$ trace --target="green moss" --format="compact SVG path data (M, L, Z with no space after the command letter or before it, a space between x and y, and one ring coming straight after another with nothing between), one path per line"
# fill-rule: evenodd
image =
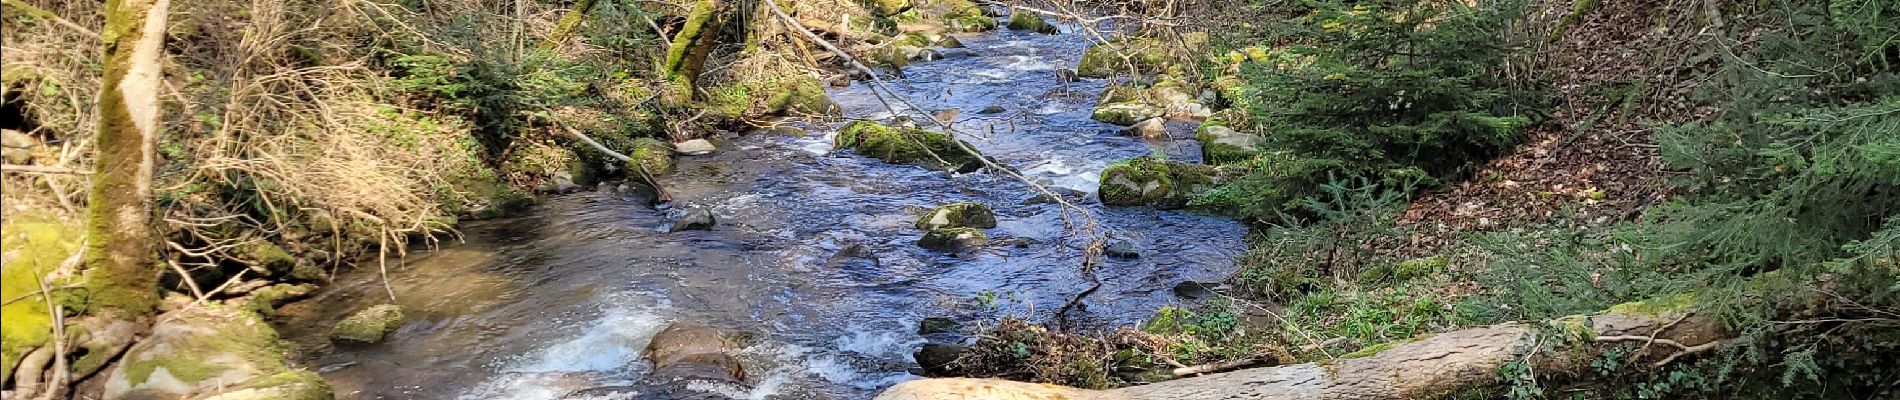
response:
M58 268L78 247L81 234L78 227L53 216L39 213L9 213L5 222L0 224L0 271L0 298L21 300L0 307L0 377L11 373L15 365L26 351L44 344L50 338L52 318L43 297L30 295L39 292L42 277ZM62 286L62 282L50 282L47 287Z
M316 290L316 286L312 284L278 284L259 289L253 293L248 301L244 306L246 310L253 312L261 316L267 317L274 316L276 305L289 299L297 298L308 294Z
M994 18L983 15L980 12L972 14L950 16L946 17L947 24L952 30L960 32L981 32L993 30L997 28L999 24Z
M1173 191L1174 186L1164 163L1149 157L1141 157L1111 165L1102 172L1098 194L1105 205L1138 205L1147 204L1169 196Z
M173 320L164 322L154 329L154 336L132 349L121 363L119 374L133 387L141 386L160 368L172 377L189 384L219 377L228 369L246 365L263 366L282 366L282 350L275 331L254 314L217 305L206 305L170 314Z
M281 247L267 241L260 240L246 243L233 249L233 254L240 260L250 264L252 269L267 273L272 276L289 273L295 265L295 259Z
M907 32L888 43L899 45L923 48L932 45L932 41L929 35L919 32Z
M690 82L691 76L685 76L689 67L689 53L695 45L715 16L716 2L712 0L699 0L689 13L686 22L675 36L664 61L663 70L668 78L684 78Z
M1442 256L1429 257L1409 259L1398 263L1395 269L1395 277L1399 282L1443 272L1449 267L1449 260Z
M629 153L628 170L636 173L643 170L647 173L657 176L671 173L674 168L673 152L670 144L651 138L641 138L633 141L632 149Z
M391 304L382 304L369 307L352 315L337 323L330 332L333 340L363 343L376 343L382 341L386 335L400 328L404 321L403 312L399 306Z
M993 228L997 225L993 211L985 204L973 202L959 202L944 205L937 208L919 218L914 225L917 229L930 230L949 227Z
M874 12L881 16L891 16L900 14L910 9L914 6L910 0L868 0L867 6Z
M1657 316L1661 314L1686 310L1694 305L1695 297L1692 293L1679 293L1673 295L1641 301L1624 303L1612 306L1607 310L1609 313L1648 316Z
M1046 34L1056 34L1060 33L1059 29L1032 12L1021 10L1015 10L1011 15L1008 25L1008 29L1017 30L1029 31Z
M888 162L913 164L935 169L966 171L981 165L976 157L963 150L948 135L916 129L903 129L891 128L875 122L859 120L848 124L840 130L833 143L835 149L854 149L858 154L881 159Z
M1097 105L1090 118L1103 122L1124 126L1130 126L1147 119L1158 117L1162 115L1162 110L1155 106L1136 101L1116 103Z
M768 111L773 114L789 114L834 115L842 110L829 98L821 83L815 78L801 74L791 76L781 77L773 82L772 96L765 101Z
M1186 332L1190 326L1200 317L1191 310L1174 306L1164 306L1156 311L1147 324L1142 328L1145 332L1164 335L1178 334Z
M1161 39L1147 38L1135 38L1123 40L1115 40L1093 46L1085 50L1077 68L1078 76L1085 77L1104 78L1123 73L1133 72L1146 74L1165 70L1169 63L1167 55L1167 43ZM1127 54L1128 58L1124 59L1123 54Z

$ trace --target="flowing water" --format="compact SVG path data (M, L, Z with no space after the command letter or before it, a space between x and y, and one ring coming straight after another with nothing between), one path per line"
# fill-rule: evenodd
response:
M1080 274L1081 253L1058 205L1031 203L1028 185L988 173L950 175L829 150L835 124L804 122L812 129L807 137L759 133L727 138L713 155L680 157L679 172L663 180L679 205L712 208L720 223L710 231L665 232L670 210L657 210L630 196L605 190L552 197L524 217L465 224L465 239L390 267L389 283L408 315L408 323L379 346L329 348L326 327L353 309L386 301L382 279L373 267L343 276L312 299L285 307L287 337L317 351L305 361L333 383L341 399L552 399L581 388L638 382L646 371L637 354L650 336L672 321L696 321L752 336L740 357L749 372L747 386L713 388L735 398L859 399L913 376L911 354L925 341L916 334L917 322L928 316L952 316L968 321L1007 315L1043 321L1090 282ZM1049 35L1005 31L960 37L969 49L944 51L950 58L906 67L907 79L890 81L896 90L931 111L958 107L957 125L980 150L1046 185L1093 193L1100 170L1118 160L1159 151L1195 158L1191 139L1148 141L1116 135L1116 127L1088 119L1094 101L1106 83L1096 79L1063 84L1054 71L1074 66L1088 41L1080 34ZM1091 200L1078 203L1142 251L1139 259L1108 259L1096 272L1105 285L1069 317L1095 327L1138 323L1158 307L1178 300L1170 289L1186 280L1216 280L1231 272L1243 244L1244 227L1228 219L1143 208L1105 208ZM987 232L1000 244L960 254L930 252L914 245L921 233L910 225L923 210L953 201L981 201L995 208L1000 226ZM885 119L892 116L868 86L856 83L831 93L851 118ZM835 252L858 244L879 256L877 262L826 263ZM978 114L988 106L1001 106L1004 113Z

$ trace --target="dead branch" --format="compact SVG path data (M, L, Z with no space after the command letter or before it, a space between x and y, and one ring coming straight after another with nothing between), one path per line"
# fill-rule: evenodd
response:
M1181 377L1221 372L1242 368L1254 366L1268 361L1272 358L1262 357L1249 357L1240 359L1221 362L1204 364L1192 366L1179 366L1171 371L1174 376Z
M91 175L92 171L85 171L68 168L33 165L5 164L0 166L0 171L26 173L49 174L72 175Z

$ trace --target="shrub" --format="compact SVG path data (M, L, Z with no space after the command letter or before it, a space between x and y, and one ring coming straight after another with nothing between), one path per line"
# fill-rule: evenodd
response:
M1358 3L1313 2L1308 15L1287 20L1274 30L1290 32L1268 62L1243 64L1237 90L1246 99L1233 102L1245 108L1255 126L1269 130L1255 174L1236 183L1234 188L1209 196L1202 204L1231 208L1245 217L1272 218L1301 198L1320 195L1318 188L1330 178L1369 179L1394 187L1454 177L1471 162L1489 158L1519 141L1534 112L1500 70L1508 56L1502 30L1514 14L1512 8L1492 5L1466 6L1457 2L1415 2L1390 0Z

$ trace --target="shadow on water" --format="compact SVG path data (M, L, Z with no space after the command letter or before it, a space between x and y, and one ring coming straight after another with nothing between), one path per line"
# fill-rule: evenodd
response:
M285 307L285 333L313 354L303 361L334 383L341 398L551 399L587 387L637 383L645 371L637 351L669 321L693 320L753 336L740 358L751 372L749 387L716 390L734 398L868 398L884 387L912 378L910 353L924 342L914 332L924 316L1021 316L1042 320L1089 284L1079 273L1081 240L1067 237L1059 206L1031 202L1027 185L983 173L956 176L829 151L831 128L823 127L807 137L754 134L730 139L713 155L681 158L679 172L666 179L679 205L712 208L720 221L713 230L666 234L667 213L610 191L552 197L527 217L471 223L462 228L468 242L445 246L391 267L390 283L409 316L409 322L382 345L333 348L324 337L328 326L351 310L387 301L376 269L356 270L309 300ZM1114 161L1157 151L1194 157L1192 140L1152 142L1115 135L1116 127L1089 120L1090 108L1104 81L1062 83L1054 70L1074 66L1086 43L1081 36L1003 32L963 37L968 50L952 50L946 60L913 65L895 88L927 109L959 108L958 129L977 134L972 144L1044 184L1092 193L1099 171ZM1243 244L1244 227L1228 219L1141 208L1106 208L1084 201L1104 225L1130 238L1143 252L1139 259L1111 259L1097 270L1105 285L1076 315L1096 327L1137 323L1160 306L1176 301L1170 289L1181 281L1218 279L1230 273ZM914 246L921 232L909 226L923 210L952 201L980 201L995 207L1000 225L988 232L1000 245L961 254L935 253ZM851 118L891 117L862 83L832 92ZM878 263L826 263L839 250L860 245L878 258ZM976 112L999 105L1003 113Z

